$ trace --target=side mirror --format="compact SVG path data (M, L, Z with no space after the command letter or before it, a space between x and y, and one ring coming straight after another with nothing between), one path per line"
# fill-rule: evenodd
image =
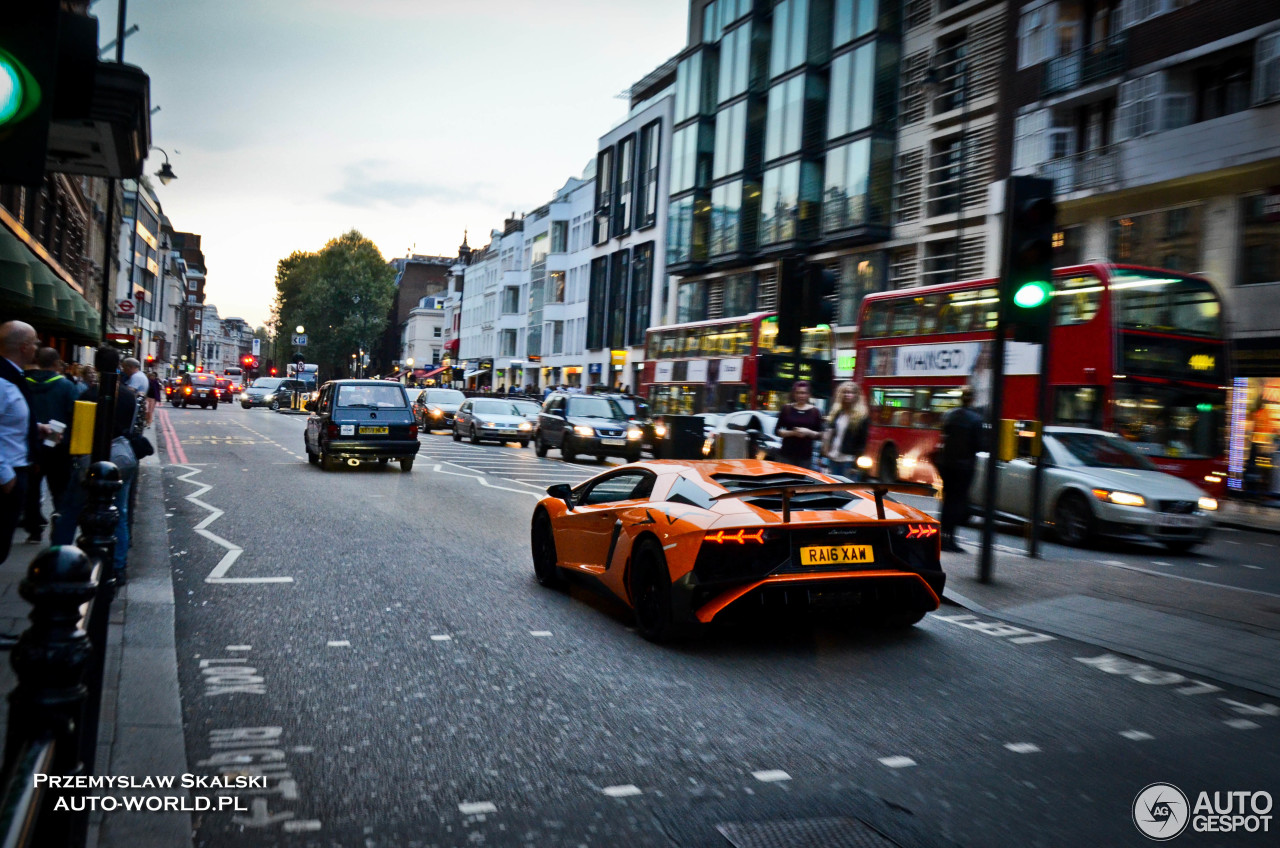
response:
M546 491L549 496L562 500L571 512L574 506L572 489L570 485L565 483L560 483L548 487Z
M726 425L727 429L736 431L745 432L748 428L746 424L735 422Z
M308 411L315 411L316 407L316 401L312 400L307 400L304 405L304 409Z

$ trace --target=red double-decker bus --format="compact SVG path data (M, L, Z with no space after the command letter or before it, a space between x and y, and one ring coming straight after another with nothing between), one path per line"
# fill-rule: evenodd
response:
M654 327L646 332L646 354L639 390L648 399L653 414L690 414L727 412L742 409L779 409L796 379L810 380L817 398L829 397L832 377L832 348L830 327L803 328L799 357L793 347L777 344L777 313L759 312L745 316Z
M1081 426L1118 432L1163 470L1221 495L1226 475L1228 357L1222 299L1209 280L1159 269L1096 262L1056 269L1048 389L1052 394L1050 424ZM975 407L987 408L990 401L990 361L998 303L997 280L987 279L871 294L864 299L856 348L856 376L866 393L872 414L867 453L879 478L936 482L936 471L927 458L938 441L942 416L959 403L960 389L967 384L975 390ZM1002 418L1037 420L1040 346L1007 341Z

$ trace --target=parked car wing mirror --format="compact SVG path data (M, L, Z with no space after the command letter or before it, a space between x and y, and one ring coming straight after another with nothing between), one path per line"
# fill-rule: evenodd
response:
M562 500L571 512L574 506L572 489L570 484L560 483L548 487L546 491L549 496Z
M748 428L747 424L737 422L733 422L726 425L727 429L736 431L740 431L745 432Z

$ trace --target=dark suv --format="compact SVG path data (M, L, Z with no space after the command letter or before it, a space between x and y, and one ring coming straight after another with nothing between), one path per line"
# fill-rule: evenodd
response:
M643 430L631 421L627 411L613 398L606 396L555 393L548 397L539 416L536 451L539 456L545 456L549 448L559 448L563 459L570 462L579 454L594 455L601 463L606 456L618 456L632 462L640 460Z
M307 401L306 406L311 413L306 423L304 446L309 462L320 465L325 470L335 469L343 460L359 462L375 461L384 466L391 460L398 461L402 472L410 472L419 449L418 430L403 386L395 382L366 380L340 380L327 383L320 389L318 401Z

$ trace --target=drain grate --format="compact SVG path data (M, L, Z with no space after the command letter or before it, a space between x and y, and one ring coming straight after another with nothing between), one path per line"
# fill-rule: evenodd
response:
M846 817L832 817L800 820L717 824L717 829L735 848L897 848L898 844L888 839L858 819Z

